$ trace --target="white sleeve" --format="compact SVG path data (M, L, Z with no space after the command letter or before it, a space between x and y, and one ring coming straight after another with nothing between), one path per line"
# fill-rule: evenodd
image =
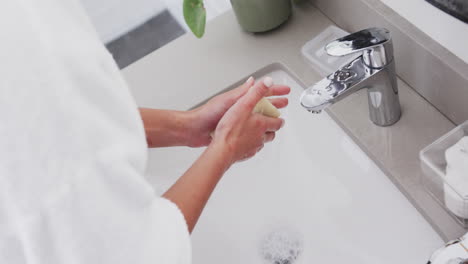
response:
M24 0L1 2L0 23L6 25L14 21L16 26L5 28L3 46L0 52L2 76L0 82L0 197L0 264L154 264L158 263L187 264L191 263L191 249L189 233L183 215L173 203L157 196L144 177L147 159L147 148L142 121L135 103L114 61L91 28L82 9L76 0Z
M18 264L23 263L52 264L74 263L97 264L126 264L130 263L147 264L163 263L174 264L191 264L191 247L189 234L184 217L176 205L165 199L156 197L152 189L139 174L135 173L129 164L124 162L115 162L115 155L101 155L97 160L68 179L67 183L49 188L49 194L41 193L37 198L33 192L19 194L23 186L19 186L14 195L17 200L13 207L26 202L31 211L19 213L17 209L9 211L13 223L7 231L5 226L0 227L0 263ZM1 200L6 204L12 201ZM31 199L36 199L35 204Z

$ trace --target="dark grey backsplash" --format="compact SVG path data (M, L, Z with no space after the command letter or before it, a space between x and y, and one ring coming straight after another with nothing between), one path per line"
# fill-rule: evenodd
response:
M185 33L185 31L172 16L169 11L166 10L150 19L145 23L141 25L117 39L106 44L107 48L113 56L120 68L124 68L134 62L161 47Z
M425 0L428 2L447 13L457 18L466 23L468 23L468 1L464 0Z
M379 0L310 0L312 3L340 27L350 32L373 26L384 27L391 31L394 43L397 75L401 78L454 123L459 124L468 119L468 65L463 61L413 25Z

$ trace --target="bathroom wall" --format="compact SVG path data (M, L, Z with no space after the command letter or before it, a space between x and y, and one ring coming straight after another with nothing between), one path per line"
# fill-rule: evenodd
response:
M165 10L165 5L163 0L81 0L84 6L91 18L103 42L107 43L115 39L138 26Z
M183 0L81 0L104 42L108 43L114 40L132 30L139 27L144 23L165 11L167 9L181 27L188 31L188 28L185 23L183 16L182 6ZM229 0L205 0L205 5L207 12L207 17L208 21L229 10L231 7Z
M218 16L231 9L231 5L229 0L204 0L204 5L206 10L207 16L207 22L214 18ZM187 31L189 30L185 23L183 16L183 6L182 4L183 0L164 0L169 10L174 17Z
M184 20L183 13L183 0L81 0L100 36L102 40L112 54L119 67L123 68L138 60L182 35L189 30ZM208 21L225 12L231 8L229 0L204 0Z
M381 0L309 0L315 6L339 26L349 32L353 32L370 27L385 27L391 31L395 52L396 69L397 75L456 125L468 120L468 64L459 56L440 43L435 38L424 31L390 7ZM429 17L430 21L429 26L433 26L435 31L440 33L443 29L437 30L440 21L436 21L437 16ZM426 12L414 5L414 12ZM456 40L462 38L454 32L452 40ZM425 0L401 0L402 1L423 1ZM438 14L449 22L450 19ZM395 2L400 0L385 0ZM405 9L403 5L397 8ZM403 105L403 112L405 107L412 107ZM465 48L468 43L463 43ZM439 12L434 8L433 12ZM397 9L396 3L393 8ZM424 15L431 15L429 12Z

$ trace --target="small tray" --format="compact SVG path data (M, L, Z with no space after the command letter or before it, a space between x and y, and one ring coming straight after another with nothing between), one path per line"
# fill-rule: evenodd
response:
M468 197L461 194L457 191L457 186L452 186L453 183L446 181L446 172L447 162L445 156L446 150L454 145L465 136L468 136L468 121L467 121L452 130L425 148L420 153L421 167L424 173L422 174L421 181L425 188L433 198L447 210L452 217L466 229L468 228ZM468 171L466 171L466 176L468 179Z

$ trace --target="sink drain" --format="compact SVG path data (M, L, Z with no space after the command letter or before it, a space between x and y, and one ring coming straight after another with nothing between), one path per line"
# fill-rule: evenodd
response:
M265 261L269 264L293 264L302 252L303 248L303 242L302 237L300 233L293 230L283 228L283 229L274 230L266 235L263 239L260 246L260 251L261 255Z

